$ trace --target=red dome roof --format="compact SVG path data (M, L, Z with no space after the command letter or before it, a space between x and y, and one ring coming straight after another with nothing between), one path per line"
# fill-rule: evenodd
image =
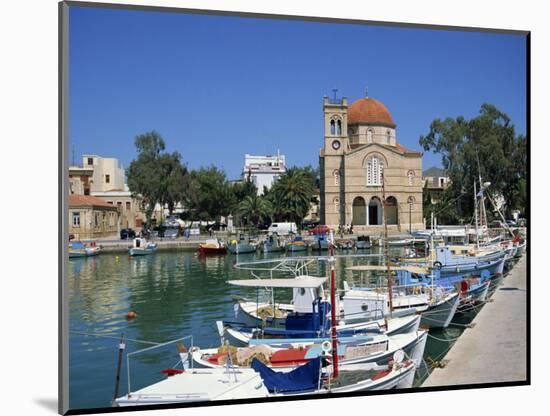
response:
M348 109L348 124L355 124L360 123L364 124L381 125L392 127L396 126L391 115L385 105L373 98L365 97L354 102Z

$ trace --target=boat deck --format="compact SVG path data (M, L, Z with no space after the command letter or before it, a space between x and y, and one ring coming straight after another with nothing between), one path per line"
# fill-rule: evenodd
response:
M449 352L444 358L449 363L443 368L436 368L421 387L426 387L499 382L525 381L527 377L527 315L527 307L526 256L524 255L497 289L492 298L493 302L486 303L473 321L476 325L472 328L466 329Z

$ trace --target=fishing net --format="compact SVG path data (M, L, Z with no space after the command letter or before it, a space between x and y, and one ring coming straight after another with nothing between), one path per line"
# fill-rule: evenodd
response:
M259 307L257 313L258 317L263 320L265 320L268 318L283 318L287 315L286 314L285 312L275 307L268 305L264 305L266 306Z

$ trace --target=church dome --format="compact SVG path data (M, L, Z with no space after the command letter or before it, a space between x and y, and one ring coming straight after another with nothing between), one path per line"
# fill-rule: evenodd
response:
M359 124L380 125L395 128L396 126L390 113L383 103L375 99L368 97L364 97L354 102L348 109L348 124Z

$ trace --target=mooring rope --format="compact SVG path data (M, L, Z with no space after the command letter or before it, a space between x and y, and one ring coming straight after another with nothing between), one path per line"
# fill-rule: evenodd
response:
M460 337L460 335L455 338L447 339L445 339L439 338L433 335L428 333L428 337L429 337L442 342L453 342L459 339Z

